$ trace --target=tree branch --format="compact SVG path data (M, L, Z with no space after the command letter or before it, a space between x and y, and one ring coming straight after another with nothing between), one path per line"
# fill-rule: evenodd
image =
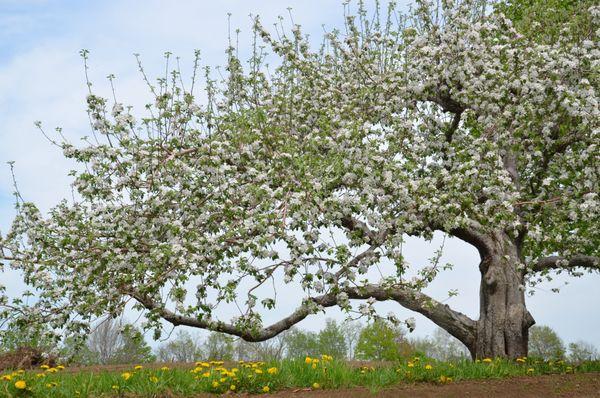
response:
M377 234L369 228L367 224L350 216L347 216L341 219L341 225L345 228L351 231L359 231L362 235L366 237L368 243L372 243L376 240Z
M560 269L569 270L577 268L586 268L592 270L596 270L600 271L600 258L595 256L581 255L576 255L569 258L562 256L551 256L539 259L530 269L529 273L541 272L556 269Z
M366 299L372 297L379 301L394 300L404 307L419 313L423 315L454 336L469 347L475 342L476 322L464 314L460 312L453 310L448 306L437 301L425 294L415 290L403 287L396 287L392 289L384 288L378 285L369 284L361 287L344 289L351 299Z
M374 298L379 301L394 300L406 308L422 314L447 331L468 346L473 345L475 338L475 322L465 315L456 311L424 294L414 290L401 287L386 288L373 284L369 284L358 287L349 287L339 291L347 294L350 299L363 299ZM147 309L158 313L162 318L175 326L182 325L200 328L234 335L251 342L258 342L267 340L290 328L313 313L312 306L304 303L286 317L258 331L242 330L234 325L221 322L214 322L187 316L178 315L158 304L148 297L131 290L126 292L135 299ZM337 294L330 293L307 299L320 307L331 307L338 304Z
M427 100L436 104L441 107L444 112L448 112L457 114L461 114L466 108L462 104L450 97L450 95L446 93L440 92L436 92L435 95L428 95Z

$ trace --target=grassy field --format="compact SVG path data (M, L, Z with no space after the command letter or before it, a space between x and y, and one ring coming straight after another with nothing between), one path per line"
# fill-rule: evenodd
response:
M423 382L441 384L449 384L464 380L498 379L519 376L532 377L548 374L562 374L600 372L600 361L590 362L574 365L562 361L546 362L523 358L514 361L485 359L477 362L466 361L453 363L439 362L418 357L396 363L351 363L335 360L325 355L318 358L307 358L299 360L286 360L276 363L254 362L200 362L190 365L165 366L161 365L139 365L91 368L44 367L33 370L22 370L0 373L0 397L181 397L192 396L202 393L271 393L282 390L314 390L365 387L372 391L400 384Z

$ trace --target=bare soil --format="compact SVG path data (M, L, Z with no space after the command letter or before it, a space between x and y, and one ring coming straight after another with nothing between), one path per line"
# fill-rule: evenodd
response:
M42 351L32 348L22 347L17 350L2 354L0 354L0 371L11 369L23 369L36 367L46 363L51 366L55 365L55 358L46 356Z

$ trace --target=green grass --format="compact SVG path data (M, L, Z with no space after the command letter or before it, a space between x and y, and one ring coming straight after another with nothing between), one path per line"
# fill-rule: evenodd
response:
M561 361L546 362L529 359L512 361L498 359L474 362L466 361L451 363L418 358L380 365L376 367L353 365L346 362L319 358L318 360L286 360L276 363L201 363L191 368L131 368L125 371L105 370L95 371L85 370L79 371L43 369L0 373L0 397L47 397L52 398L65 397L154 397L162 395L186 397L201 393L223 393L227 391L259 393L298 388L315 389L331 389L361 386L374 390L401 383L427 382L444 384L462 380L484 379L582 372L600 372L600 361L583 363L576 366Z

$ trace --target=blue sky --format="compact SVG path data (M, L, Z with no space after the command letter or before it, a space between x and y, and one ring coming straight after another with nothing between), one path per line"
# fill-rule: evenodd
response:
M6 231L13 216L12 183L6 162L15 161L16 174L22 194L46 210L63 198L69 196L69 179L66 174L74 166L63 159L59 151L50 145L34 127L34 120L41 120L49 132L56 126L62 127L66 136L75 141L89 132L84 100L86 91L82 62L77 52L83 48L90 50L91 78L100 94L108 95L109 87L105 78L109 74L116 74L117 96L126 103L142 105L147 97L132 54L139 52L150 74L157 75L163 66L163 53L167 50L180 57L183 69L190 68L194 49L201 49L204 64L216 66L223 63L227 36L227 13L232 12L231 25L242 29L240 41L242 47L249 42L249 13L261 15L265 26L277 22L277 15L288 16L287 6L292 6L295 21L314 37L318 37L324 25L329 29L342 23L342 6L339 0L244 0L216 1L193 0L96 1L0 0L0 231ZM596 274L577 279L561 277L536 289L536 294L527 300L529 307L538 323L552 326L567 342L583 339L600 346L600 317L596 307L600 301L600 276ZM428 289L428 294L443 300L450 289L457 288L460 296L448 300L447 304L477 319L479 277L477 269L478 259L473 249L456 240L450 240L446 245L444 260L456 265L454 270L439 277ZM408 259L415 264L424 264L438 246L439 240L431 244L412 239L406 246ZM0 274L0 282L16 293L22 288L14 274ZM315 316L302 322L299 327L315 330L323 325L325 316ZM433 325L425 319L416 315L418 335L431 333ZM394 311L404 318L415 315L392 303L380 305L384 312ZM558 295L549 290L568 281ZM326 315L342 319L338 311L330 309Z

